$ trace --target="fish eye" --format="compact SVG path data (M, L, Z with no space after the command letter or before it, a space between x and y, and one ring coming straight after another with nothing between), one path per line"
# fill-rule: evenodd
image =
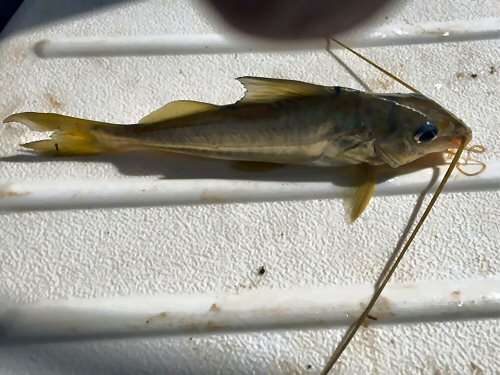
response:
M432 123L430 122L426 122L426 123L420 126L417 130L414 135L414 138L417 143L426 143L431 141L437 137L438 131L437 127Z

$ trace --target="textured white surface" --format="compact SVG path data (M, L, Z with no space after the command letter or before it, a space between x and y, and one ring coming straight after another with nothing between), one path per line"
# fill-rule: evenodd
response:
M343 205L340 200L319 200L302 202L219 205L215 206L10 214L0 216L0 296L2 303L17 303L70 297L101 297L136 294L207 292L232 292L259 287L288 288L304 285L346 285L374 281L399 237L415 204L416 196L377 197L356 226L345 225ZM62 4L33 0L25 2L0 44L0 117L23 110L49 111L118 122L131 122L169 101L184 98L224 103L234 101L243 93L234 76L259 75L357 87L357 83L324 52L205 56L39 60L27 49L32 42L50 37L221 32L189 2L155 0L130 3L27 30L20 26ZM313 330L307 331L121 341L0 348L0 371L4 373L235 373L317 373L344 330ZM477 142L489 147L485 160L499 159L500 143L498 120L500 51L498 40L457 44L366 49L365 54L443 104L472 127ZM364 328L342 358L341 373L431 373L435 374L494 373L499 368L500 322L486 321ZM481 192L443 195L394 279L406 282L443 279L492 278L499 275L499 192ZM1 181L34 181L53 177L59 180L152 178L176 175L175 164L141 173L141 168L148 159L128 160L89 158L56 162L27 157L9 157L19 153L16 144L33 139L33 135L20 126L0 127L0 156L9 158L0 162ZM428 5L413 0L381 15L376 24L397 24L499 16L500 10L497 0L478 2L441 0ZM345 52L337 52L376 91L400 91L400 87ZM260 277L256 272L264 264L269 272Z
M359 316L373 292L373 286L369 284L351 286L306 287L283 290L275 290L263 287L231 294L216 293L186 294L164 294L86 299L76 298L49 300L11 306L0 312L0 345L48 342L77 341L99 339L201 334L206 333L240 333L246 331L260 331L348 326ZM500 315L500 279L494 280L490 279L476 280L468 279L464 281L432 281L389 285L370 313L369 324L387 324L466 320L495 319Z

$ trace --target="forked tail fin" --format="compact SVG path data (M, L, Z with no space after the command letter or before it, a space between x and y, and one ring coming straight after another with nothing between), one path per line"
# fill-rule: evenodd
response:
M95 154L112 151L114 148L112 142L106 142L103 136L107 130L119 126L114 124L82 119L51 113L44 113L26 112L12 115L8 117L3 121L4 123L15 122L19 122L36 131L52 131L54 132L49 139L32 142L20 145L23 147L28 148L40 153L63 156L72 155L86 155Z

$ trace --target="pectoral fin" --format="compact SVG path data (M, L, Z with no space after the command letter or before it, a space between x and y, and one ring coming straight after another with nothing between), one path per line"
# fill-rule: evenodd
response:
M362 179L359 186L356 189L353 197L350 214L349 222L352 223L362 214L368 205L375 191L376 181L376 175L375 168L366 166L362 166Z

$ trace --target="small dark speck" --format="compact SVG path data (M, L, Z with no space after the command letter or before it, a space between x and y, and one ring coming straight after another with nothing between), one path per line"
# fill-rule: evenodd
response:
M496 73L497 73L497 69L493 66L491 66L489 70L489 74L492 75Z
M284 235L284 233L280 233L280 236L283 237Z
M475 79L479 76L475 73L474 73L469 76L474 79Z
M387 16L386 15L385 20L388 20L389 17Z
M379 319L377 318L376 317L371 315L367 315L367 318L372 320L376 320L375 321Z
M207 49L208 47L206 44L204 48Z
M258 270L258 274L262 276L263 275L266 273L266 270L264 266L261 266Z
M451 295L452 297L456 298L460 298L461 296L461 292L460 290L456 290L452 292Z
M189 340L190 341L194 338L190 337Z
M312 369L312 365L309 364L305 367L308 369Z
M215 303L213 304L212 304L209 310L210 312L217 313L221 311L221 308Z
M58 151L59 151L59 147L57 143L55 143L55 150Z

